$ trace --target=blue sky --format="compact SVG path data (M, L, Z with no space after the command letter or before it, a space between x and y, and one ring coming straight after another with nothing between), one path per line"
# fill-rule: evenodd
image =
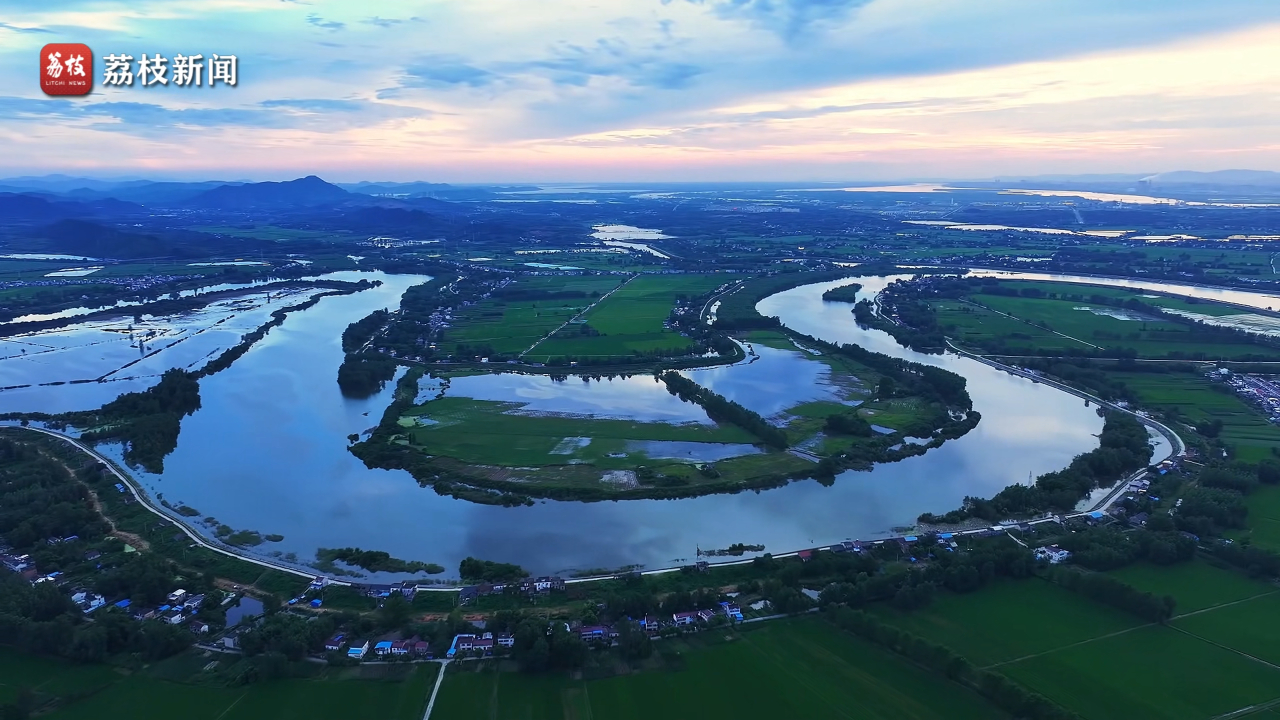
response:
M960 177L1068 172L1127 172L1244 167L1280 170L1280 5L1264 0L1021 0L614 0L603 2L494 0L347 2L315 0L206 0L190 3L150 0L6 0L0 11L0 171L278 179L312 172L335 179L421 179L447 181L801 180ZM240 59L237 88L102 87L102 55L234 54ZM38 89L38 50L47 42L82 42L94 49L97 89L86 98L48 98Z

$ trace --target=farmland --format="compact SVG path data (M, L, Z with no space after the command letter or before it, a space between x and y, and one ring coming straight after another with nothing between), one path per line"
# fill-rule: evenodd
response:
M590 309L581 319L581 323L570 324L529 352L527 359L544 362L554 357L596 358L625 357L648 351L666 351L679 350L690 345L689 339L663 326L679 298L696 298L726 283L724 276L704 275L649 275L636 277Z
M260 718L296 719L326 717L374 717L409 720L420 719L439 667L433 664L407 666L330 669L312 665L312 677L285 679L231 688L212 681L204 667L235 662L236 657L191 651L132 674L103 666L81 666L26 656L0 649L0 665L5 679L0 687L0 702L11 701L18 687L33 688L38 707L53 709L46 717L58 720L91 716L104 720L181 717L197 720L256 720Z
M1273 619L1280 607L1274 588L1200 561L1172 567L1132 566L1116 572L1115 576L1146 592L1174 594L1185 617L1175 618L1170 627L1151 625L1040 580L1007 581L970 595L946 594L926 609L906 614L882 606L876 610L884 619L924 638L948 646L978 665L992 668L1085 717L1205 718L1280 698L1280 669L1247 658L1247 653L1278 665Z
M1192 425L1198 425L1220 419L1223 424L1220 436L1223 441L1235 447L1239 458L1252 463L1270 456L1272 448L1280 447L1280 428L1268 422L1265 417L1223 386L1217 385L1198 374L1181 372L1157 373L1141 373L1117 371L1108 373L1108 377L1125 385L1143 407L1161 412Z
M521 353L588 307L600 297L618 286L622 280L616 276L550 277L526 276L509 286L522 294L514 297L490 297L459 311L451 328L445 334L440 346L448 353L458 353L459 345L486 347L495 353Z
M999 718L1001 714L967 689L944 682L893 655L837 631L819 619L807 618L766 623L713 640L664 640L645 672L590 680L573 680L561 675L543 676L451 669L444 682L432 715L434 720L461 720L479 717L528 720L595 717L622 720L659 717L697 717L709 720L766 717L872 720L907 718Z
M1095 302L1097 296L1119 300L1140 297L1135 294L1093 292L1094 288L1074 286L1076 293L1055 292L1053 297L1021 297L975 293L966 300L937 301L938 324L958 341L990 351L998 349L1005 354L1036 354L1089 353L1117 349L1132 350L1139 358L1208 359L1274 359L1280 355L1276 349L1238 338L1209 337L1191 325ZM1228 315L1237 313L1229 307L1209 303L1193 304L1170 298L1143 298L1146 302L1176 310L1206 314Z

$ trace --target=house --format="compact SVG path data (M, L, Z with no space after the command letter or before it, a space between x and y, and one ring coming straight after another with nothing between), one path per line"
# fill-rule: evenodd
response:
M638 623L646 632L655 633L660 630L660 624L657 618L651 617L645 617Z
M553 591L565 591L565 583L564 579L557 576L545 576L537 578L527 578L521 581L518 586L521 593L527 594L538 593L545 593Z
M181 603L186 597L188 593L183 589L178 589L168 595L167 600L171 603Z
M1035 557L1039 560L1046 560L1052 564L1058 564L1063 562L1071 557L1071 552L1060 548L1056 545L1052 545L1047 547L1039 547L1034 550Z
M335 652L340 651L345 643L345 635L340 633L335 635L326 641L324 647L326 651Z
M1128 524L1138 527L1145 525L1149 518L1149 514L1144 512L1134 514L1128 520Z
M428 658L432 658L433 654L431 651L429 642L421 640L413 643L413 653L419 656L424 656Z
M374 645L374 653L380 656L389 654L391 651L393 643L392 641L380 641Z
M735 622L740 622L743 620L743 616L739 607L726 602L721 602L720 605L725 615Z
M802 550L797 553L797 557L803 562L808 562L812 557L812 550Z
M507 634L501 634L496 637L496 642L498 646L508 648L514 647L514 636Z
M347 656L352 659L359 660L363 660L369 650L370 645L369 641L361 640L356 640L351 643L347 651Z
M391 644L390 653L395 656L401 656L409 654L411 650L411 641L396 641Z
M477 639L474 634L463 634L455 637L454 648L458 651L467 651L472 650Z
M595 626L584 626L579 630L580 638L585 641L591 641L605 639L609 637L609 627L597 625Z
M188 627L193 634L205 634L209 632L209 625L203 621L197 620L192 620L188 623Z
M715 613L711 610L708 609L698 610L696 614L699 620L703 622L709 622L715 617Z
M681 612L673 614L673 620L676 626L685 626L695 624L699 618L697 612Z
M479 590L478 586L467 586L462 588L459 594L459 605L468 605L475 601L479 596Z
M492 637L488 638L479 638L472 641L472 651L478 653L482 653L486 655L492 654L495 644L495 640Z

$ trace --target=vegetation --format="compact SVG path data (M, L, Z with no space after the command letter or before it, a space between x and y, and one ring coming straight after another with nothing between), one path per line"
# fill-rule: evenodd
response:
M390 317L389 311L382 309L374 311L367 316L350 324L342 334L342 348L345 353L355 352L372 339L374 333L386 325Z
M466 582L505 582L517 580L527 577L526 571L518 565L477 559L472 557L468 557L459 564L459 576Z
M826 301L832 301L854 303L858 302L857 294L860 292L863 286L859 283L849 283L849 284L836 287L823 292L822 299Z
M1147 466L1153 453L1145 426L1128 413L1109 412L1099 438L1100 446L1094 450L1078 455L1067 468L1042 475L1031 485L1010 485L989 499L966 497L963 507L940 516L929 513L921 514L920 523L957 523L969 517L976 517L991 521L1012 517L1024 517L1052 510L1062 512L1069 511L1094 488L1109 486L1134 471Z
M338 368L337 381L343 396L361 399L366 398L381 392L389 380L393 379L398 366L394 359L378 355L362 355L348 354Z
M444 572L445 568L437 564L417 561L407 561L391 557L388 552L364 550L357 548L319 548L316 553L320 569L331 566L334 561L340 561L348 565L359 567L371 572L416 573L439 574Z
M788 441L784 432L771 424L758 414L707 389L673 371L668 371L659 376L666 385L669 392L686 402L691 402L702 407L710 418L717 422L735 425L744 429L772 448L781 450L787 448Z

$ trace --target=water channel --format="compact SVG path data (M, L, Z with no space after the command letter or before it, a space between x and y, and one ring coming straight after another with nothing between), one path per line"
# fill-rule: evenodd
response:
M165 460L164 475L133 473L149 492L186 504L233 527L285 535L282 542L259 545L256 553L295 553L302 562L312 559L316 548L355 546L386 551L397 557L441 563L452 570L466 555L518 563L536 573L636 564L659 567L692 560L696 548L723 548L735 543L762 544L774 552L890 534L895 526L909 525L920 512L951 510L967 495L989 495L1005 486L1065 466L1074 455L1094 448L1103 421L1082 399L956 355L928 356L903 349L882 332L857 328L848 304L823 302L820 295L830 287L857 280L869 296L895 278L857 278L796 288L765 299L758 307L796 330L834 342L855 342L875 351L944 367L964 375L982 423L967 435L917 458L841 475L830 488L808 480L773 490L670 501L580 502L540 501L532 507L505 508L468 503L423 489L404 471L369 470L347 451L347 436L374 427L391 398L391 387L366 400L343 399L334 381L342 356L339 337L346 325L381 307L395 307L403 290L426 277L352 272L332 275L338 279L382 279L381 288L325 299L309 310L291 315L231 367L201 382L202 408L183 421L177 450ZM473 385L468 394L535 403L554 397L555 385L570 388L573 403L600 403L614 387L624 395L642 392L637 380L559 384L523 376L455 378L455 388ZM728 394L749 397L762 369L775 378L812 378L814 362L800 353L778 351L759 363L701 372L698 379ZM1213 293L1240 304L1248 293L1150 283L1139 287L1179 294ZM32 410L76 386L44 387L20 400ZM662 401L647 408L655 419L684 420ZM763 412L775 406L766 382L756 401ZM119 446L103 446L103 453L119 458ZM821 398L829 389L808 388L807 395ZM1095 278L1071 279L1099 284L1122 284ZM642 378L644 394L650 392L652 378ZM1036 274L1023 274L1029 279L1054 279Z

